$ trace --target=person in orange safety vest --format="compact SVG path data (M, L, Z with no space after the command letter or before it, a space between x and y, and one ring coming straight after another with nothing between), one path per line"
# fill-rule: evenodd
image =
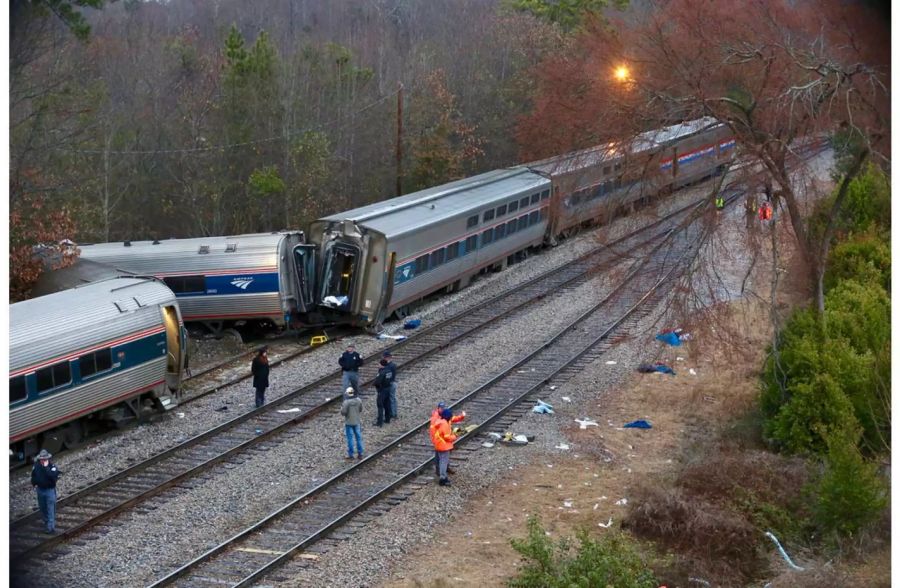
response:
M436 430L438 422L441 420L441 413L446 407L445 403L441 400L431 414L429 432L431 441L434 445L434 434ZM458 415L452 416L450 422L452 424L464 420L465 416L465 411L463 411ZM435 470L436 476L440 477L439 466L439 461L437 451L435 451ZM452 473L452 470L448 467L447 474Z
M432 441L436 450L438 463L439 481L440 485L445 486L450 486L450 481L447 475L447 471L449 464L449 456L457 437L452 432L450 422L453 417L451 409L443 409L441 413L432 437Z

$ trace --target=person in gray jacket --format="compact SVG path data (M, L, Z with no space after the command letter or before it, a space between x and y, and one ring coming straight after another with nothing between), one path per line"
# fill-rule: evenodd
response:
M345 396L341 408L341 414L344 415L348 454L347 459L353 459L353 439L355 438L357 456L358 460L363 458L363 446L361 434L361 419L362 403L361 399L357 397L355 389L351 386L348 386L345 391Z

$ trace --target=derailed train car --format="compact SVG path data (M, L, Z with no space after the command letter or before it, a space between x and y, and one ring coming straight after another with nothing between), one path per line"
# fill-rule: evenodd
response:
M176 295L185 321L202 323L215 333L221 332L223 328L246 325L283 327L300 322L300 317L312 304L312 300L305 300L300 296L307 273L313 270L303 265L304 237L301 231L146 241L130 241L80 246L81 258L137 274L153 276L162 279Z
M151 411L168 410L177 404L186 358L186 335L175 296L162 282L151 278L122 277L101 281L10 305L9 421L11 458L20 461L32 456L42 447L54 452L64 447L77 445L94 425L120 425Z
M307 282L307 298L317 301L319 319L369 326L378 324L393 313L403 317L424 296L443 289L450 291L464 287L476 273L514 261L530 248L553 242L584 224L594 222L617 209L691 183L723 170L733 158L734 141L727 127L708 117L644 133L629 142L603 146L507 169L494 171L319 219L311 224L308 237L313 246L308 253L318 255L316 281Z

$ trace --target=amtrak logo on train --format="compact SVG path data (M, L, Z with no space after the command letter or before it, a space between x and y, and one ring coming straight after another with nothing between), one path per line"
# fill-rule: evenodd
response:
M240 278L237 278L229 282L234 286L243 290L246 290L251 283L253 282L254 278L252 277L244 277Z

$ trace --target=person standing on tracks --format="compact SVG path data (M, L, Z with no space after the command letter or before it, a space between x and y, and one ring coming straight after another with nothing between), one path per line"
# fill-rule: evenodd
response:
M255 397L255 405L257 409L265 404L265 393L266 389L269 385L268 374L269 376L269 363L267 353L267 346L263 346L258 351L251 364L251 370L253 377L253 386L256 392Z
M339 364L342 370L342 387L345 389L351 385L357 393L359 389L359 377L358 373L359 369L363 364L363 358L357 353L353 344L349 344L344 352L339 359Z
M53 456L43 448L37 456L31 475L31 483L36 491L38 504L47 534L55 534L55 514L57 497L56 486L60 472L56 465L52 464L50 460Z
M430 421L429 434L433 444L434 442L434 437L438 424L441 419L441 413L446 407L445 403L442 401L437 404L436 408L432 411ZM450 420L451 424L459 422L465 419L466 414L463 410L459 415L452 416ZM437 450L435 450L435 471L438 478L440 477L439 462ZM448 468L448 473L452 473L452 471Z
M361 420L362 402L360 398L356 396L356 391L352 386L348 386L345 390L345 396L340 411L344 417L345 423L345 433L347 441L348 459L353 459L353 440L355 439L357 458L361 460L363 457L363 446L361 434Z
M443 486L447 486L452 485L448 476L448 472L450 451L454 449L454 443L457 438L452 432L450 421L454 418L451 409L443 409L433 435L432 440L437 455L439 484Z
M387 366L390 372L390 392L389 390L391 413L391 418L394 419L398 418L397 413L397 406L396 392L397 388L396 383L396 366L392 359L392 353L388 350L383 353L383 358L387 360Z
M374 426L380 426L390 423L391 417L391 407L390 396L391 384L393 380L393 371L389 366L389 362L387 358L383 357L380 361L380 367L377 375L373 382L377 392L377 419Z

